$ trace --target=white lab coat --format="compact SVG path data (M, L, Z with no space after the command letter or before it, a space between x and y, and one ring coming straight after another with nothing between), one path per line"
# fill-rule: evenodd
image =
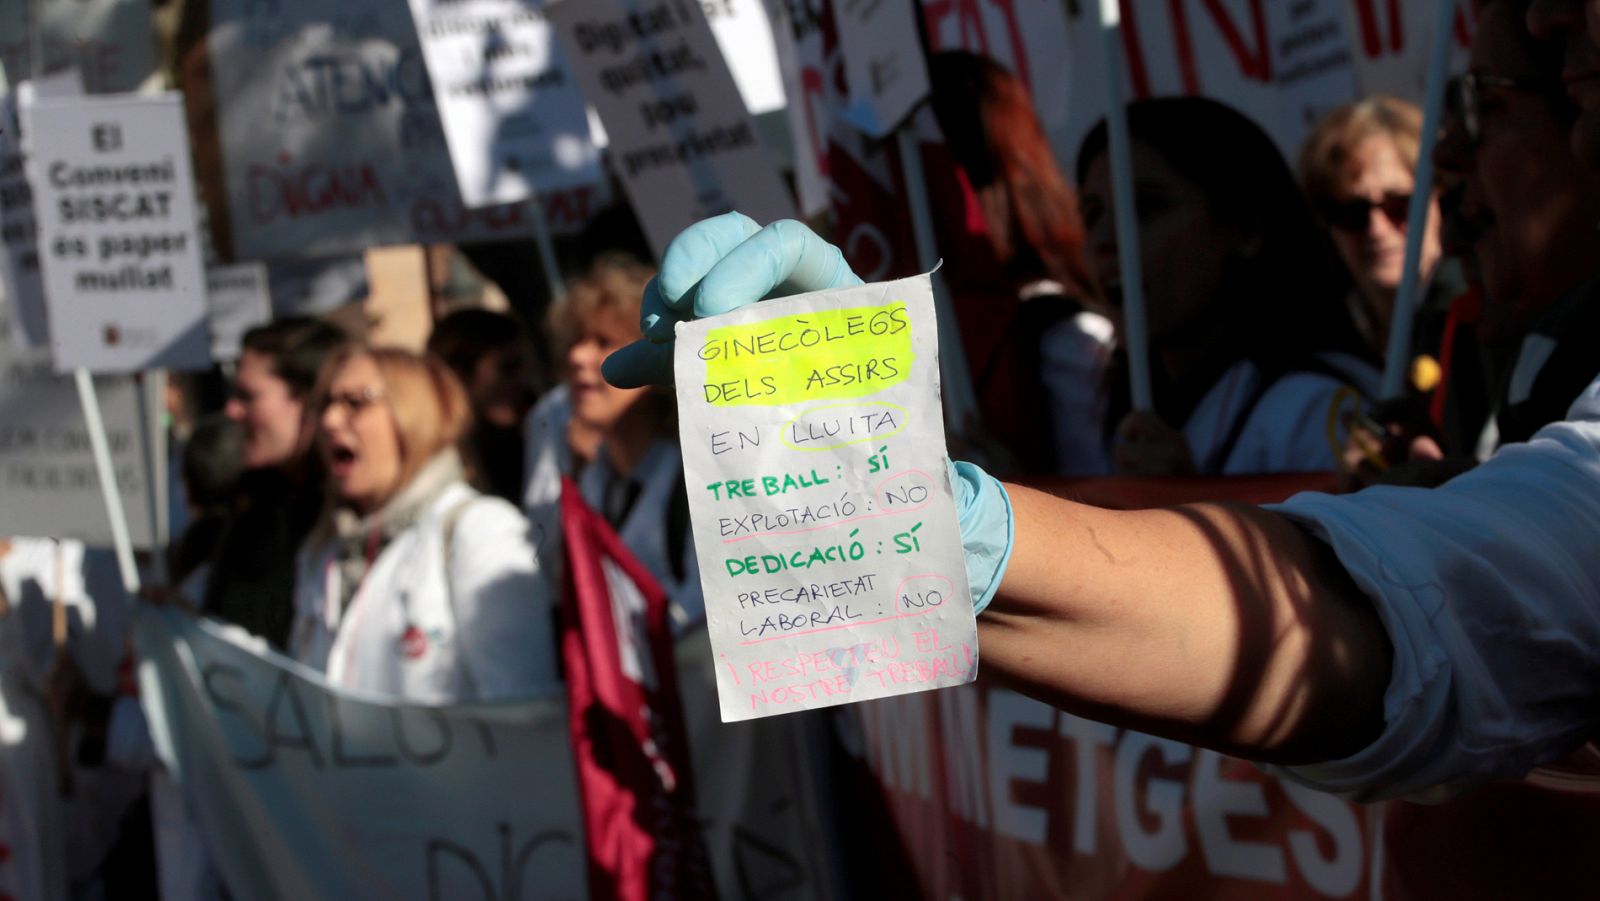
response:
M335 561L335 541L302 548L297 561L296 618L290 649L296 658L322 672L333 686L426 704L516 699L558 684L550 587L539 576L540 563L529 540L527 520L508 502L480 494L459 480L442 490L413 525L394 537L375 559L346 609L341 609L341 573ZM454 524L447 560L446 527L453 516Z

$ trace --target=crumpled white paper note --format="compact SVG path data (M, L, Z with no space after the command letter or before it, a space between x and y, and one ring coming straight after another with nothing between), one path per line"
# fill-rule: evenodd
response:
M728 314L677 326L675 367L684 469L724 721L735 721L972 682L978 666L977 632L949 478L939 386L938 346L930 278L923 276L752 304Z

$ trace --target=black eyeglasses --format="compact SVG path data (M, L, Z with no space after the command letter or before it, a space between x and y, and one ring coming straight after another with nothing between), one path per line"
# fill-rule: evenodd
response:
M1392 225L1402 230L1406 227L1411 194L1387 192L1377 201L1362 197L1339 201L1326 201L1318 205L1319 212L1324 222L1331 227L1352 234L1361 234L1368 231L1372 210L1379 209Z
M384 391L375 387L367 387L357 391L341 392L331 392L316 405L319 416L334 408L342 408L349 418L355 418L365 409L385 398Z
M1460 124L1469 142L1474 145L1480 142L1482 134L1482 100L1484 88L1495 88L1555 96L1559 97L1562 93L1560 88L1549 83L1474 71L1468 71L1452 78L1447 86L1445 98L1447 115Z

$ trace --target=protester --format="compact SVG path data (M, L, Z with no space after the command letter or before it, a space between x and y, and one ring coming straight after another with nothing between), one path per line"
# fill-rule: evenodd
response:
M1299 167L1304 188L1354 283L1349 306L1371 356L1379 360L1385 355L1396 295L1404 270L1407 220L1421 138L1422 110L1395 97L1375 96L1338 107L1322 119L1300 150ZM1437 197L1429 204L1418 263L1420 286L1411 342L1417 353L1437 356L1447 305L1464 287L1453 267L1441 267L1440 218Z
M551 331L563 343L571 418L568 425L569 443L580 458L589 435L599 438L591 459L576 478L585 501L607 519L637 558L667 591L678 628L700 621L703 607L698 569L689 530L688 505L671 393L655 388L619 389L607 383L600 372L601 362L616 349L640 337L637 324L640 299L654 270L617 256L597 263L587 278L576 281L551 311Z
M1494 415L1488 439L1451 434L1436 442L1433 435L1401 427L1388 441L1383 455L1410 479L1428 460L1439 459L1432 469L1448 476L1477 461L1478 446L1527 440L1539 427L1562 418L1572 398L1593 378L1600 349L1600 235L1593 226L1600 218L1600 180L1566 150L1577 110L1561 85L1561 47L1534 38L1525 26L1526 0L1497 0L1483 6L1472 43L1468 71L1451 82L1447 123L1433 154L1443 177L1459 182L1459 202L1452 206L1452 230L1471 242L1470 265L1482 283L1482 310L1473 334L1497 367L1490 403Z
M244 464L247 470L240 480L232 517L221 534L202 606L209 615L239 625L282 649L293 618L293 569L296 550L314 523L322 502L315 461L307 458L302 445L304 402L329 355L348 340L343 332L320 320L291 316L248 331L241 340L242 349L232 393L224 412L244 428Z
M1600 385L1588 387L1563 422L1438 489L1375 488L1345 498L1306 493L1270 510L1211 504L1132 512L1093 508L996 481L969 463L952 468L967 565L987 667L1069 712L1285 766L1283 773L1327 791L1366 799L1521 773L1573 749L1593 734L1600 661L1600 492ZM736 213L698 223L672 243L644 315L647 339L611 356L605 371L614 384L637 385L669 373L671 322L723 312L777 293L856 283L840 253L794 221L762 227Z
M1038 471L1078 476L1104 474L1110 470L1101 435L1105 414L1104 395L1098 389L1111 353L1113 329L1084 256L1085 235L1073 191L1060 171L1027 89L1021 80L988 57L949 50L929 58L932 104L948 147L976 197L982 217L983 236L1016 299L1013 305L996 305L992 315L1004 321L985 330L1001 336L986 342L986 355L970 350L975 387L980 396L1003 395L1008 405L999 418L1015 426L1020 420L1034 436L1049 438L1048 453L1025 455L1019 462ZM992 401L985 408L993 416L999 407Z
M214 414L203 418L195 425L183 449L180 470L189 523L169 551L168 578L180 593L199 606L210 574L210 563L216 554L219 541L229 520L239 481L244 471L244 431L238 422L221 415Z
M557 682L550 593L539 579L540 564L529 542L526 520L506 501L479 493L467 484L459 450L472 418L464 388L439 359L394 349L363 349L351 346L333 353L312 396L316 450L328 475L329 505L302 550L296 568L296 619L291 649L295 656L322 672L333 685L427 703L521 698Z
M1259 127L1237 112L1213 100L1189 97L1139 101L1128 107L1132 165L1137 174L1140 243L1155 410L1128 412L1127 387L1116 387L1110 399L1119 442L1114 455L1119 471L1136 474L1193 473L1217 474L1331 470L1339 449L1329 445L1324 422L1340 391L1350 385L1371 397L1377 380L1343 302L1346 284L1280 154ZM1077 162L1084 220L1090 232L1101 282L1114 306L1120 303L1122 286L1114 227L1106 125L1101 123L1086 137Z
M467 309L454 312L437 323L428 341L428 351L443 359L465 386L474 415L470 442L472 462L481 484L492 494L516 504L521 499L524 481L524 444L522 426L538 395L537 366L527 332L516 317L484 309Z

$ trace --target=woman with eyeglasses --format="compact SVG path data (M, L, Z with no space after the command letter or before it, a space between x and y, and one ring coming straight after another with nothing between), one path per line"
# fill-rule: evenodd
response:
M1129 412L1125 373L1112 379L1109 423L1117 423L1114 459L1119 471L1130 474L1235 474L1332 470L1338 459L1327 438L1326 420L1343 387L1371 396L1377 376L1343 301L1349 282L1312 217L1284 159L1267 135L1244 115L1214 100L1186 97L1138 101L1128 111L1155 410ZM1077 164L1082 214L1102 288L1113 308L1120 308L1122 286L1113 216L1106 126L1102 121L1085 139Z
M429 704L520 698L557 684L551 602L522 514L507 501L480 493L469 485L459 448L471 425L471 406L458 378L439 359L400 350L349 347L331 358L312 397L315 447L328 471L328 503L321 521L302 548L297 566L296 623L290 649L300 660L324 672L331 684Z
M1334 109L1319 123L1302 148L1299 162L1304 189L1352 278L1351 311L1373 355L1384 355L1396 294L1403 276L1408 214L1420 144L1422 113L1414 105L1394 97L1376 96ZM1421 352L1436 353L1445 307L1463 286L1458 278L1448 278L1418 306L1420 320L1412 342ZM1432 282L1441 260L1439 204L1436 198L1430 202L1418 267L1425 285Z

